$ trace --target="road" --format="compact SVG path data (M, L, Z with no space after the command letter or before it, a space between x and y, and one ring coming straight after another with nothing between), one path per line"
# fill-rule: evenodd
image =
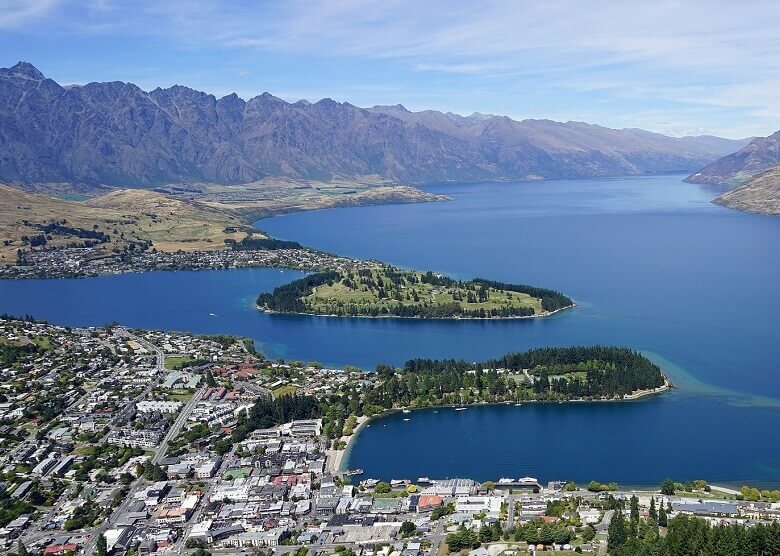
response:
M177 554L181 552L187 539L191 533L194 525L200 522L202 514L209 504L209 499L213 491L221 481L218 477L207 481L207 486L199 503L173 547L173 552ZM235 456L238 446L236 442L231 448L230 452L226 454L220 467L228 466Z
M134 499L135 494L146 488L148 484L146 480L140 477L134 483L130 491L118 507L114 509L108 518L99 526L88 531L92 534L90 540L84 545L83 554L93 554L96 547L96 543L99 536L104 534L106 530L114 526L118 519L123 514Z
M164 456L169 442L177 436L187 421L190 414L200 400L207 387L203 386L198 389L180 412L173 424L168 430L162 442L157 448L151 462L157 464Z
M507 498L507 531L512 532L515 527L515 517L516 507L518 500L517 496L508 493Z
M444 533L444 526L447 519L440 519L435 522L435 526L432 533L429 537L431 541L431 545L430 556L437 556L439 552L441 543L445 539L446 535Z

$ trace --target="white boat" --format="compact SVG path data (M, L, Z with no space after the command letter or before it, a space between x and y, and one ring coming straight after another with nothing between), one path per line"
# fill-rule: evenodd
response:
M218 315L212 312L211 313L210 311L209 316L218 316Z
M405 414L408 414L412 412L408 409L404 409L402 412Z
M408 418L403 419L404 422L407 422L411 420Z
M520 407L524 404L520 403L516 403L515 406L516 407Z
M464 411L468 408L464 407L457 407L456 406L455 411Z

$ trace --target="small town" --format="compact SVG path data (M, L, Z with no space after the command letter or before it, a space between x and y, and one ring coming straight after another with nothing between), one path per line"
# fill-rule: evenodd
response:
M462 553L477 556L536 554L540 552L604 554L615 536L660 534L677 519L697 515L710 527L741 524L749 528L780 521L780 491L734 490L700 481L684 484L667 481L655 489L625 490L612 483L575 484L564 480L543 483L532 477L498 478L493 481L365 476L362 469L345 470L342 459L360 428L371 417L332 403L325 415L315 404L322 400L358 396L376 386L385 372L365 372L357 368L327 369L315 364L264 360L250 341L230 335L208 336L128 329L118 325L100 328L70 328L4 316L0 321L0 401L2 474L0 538L4 551L21 554L342 554L411 556Z
M121 274L154 270L200 270L273 267L278 268L310 271L333 270L353 270L366 267L373 264L306 248L260 249L249 249L243 250L231 249L166 252L125 252L107 255L94 247L78 247L26 251L16 265L0 266L0 279L57 278L71 278Z

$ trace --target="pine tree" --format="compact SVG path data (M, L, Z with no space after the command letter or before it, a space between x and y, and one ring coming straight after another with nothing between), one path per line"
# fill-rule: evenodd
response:
M105 537L103 534L99 534L97 541L96 554L99 556L107 556L107 542Z
M659 526L663 527L667 527L668 523L667 517L667 513L662 504L659 511L658 522Z
M655 501L654 497L651 497L649 512L649 516L654 523L657 523L658 519L658 515L655 503Z
M630 500L630 534L632 537L636 537L638 533L639 519L639 510L638 499L634 494Z
M624 517L622 511L622 502L619 502L608 527L608 550L613 551L624 545L628 538L628 533Z

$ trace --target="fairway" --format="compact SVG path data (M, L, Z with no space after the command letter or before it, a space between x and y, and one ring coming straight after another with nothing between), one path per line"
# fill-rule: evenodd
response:
M510 313L502 316L530 316L544 313L541 301L526 293L499 289L468 281L458 281L430 273L403 271L386 267L342 273L339 279L316 287L304 300L313 314L350 314L361 313L394 314L398 307L441 309L454 315L477 316L483 311L486 316L497 316L502 313Z

